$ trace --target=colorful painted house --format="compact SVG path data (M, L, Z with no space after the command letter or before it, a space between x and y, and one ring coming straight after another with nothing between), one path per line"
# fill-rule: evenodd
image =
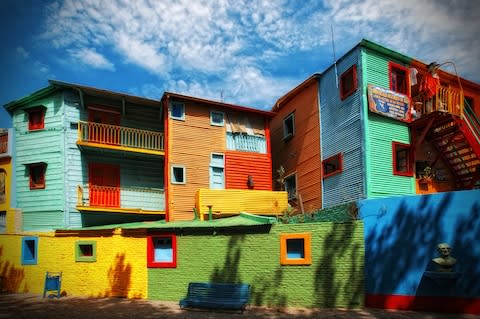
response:
M284 192L272 192L269 123L273 113L166 92L160 101L73 84L50 80L49 86L17 101L7 104L6 108L12 116L16 142L15 163L17 206L22 212L24 230L44 230L151 220L190 220L208 213L213 217L236 214L241 212L279 214L288 207Z
M15 212L14 206L15 200L15 194L12 187L13 177L12 167L13 159L13 129L0 129L0 233L11 233L19 230L20 224L18 219L21 218L21 214Z
M307 211L362 199L472 189L479 180L480 150L480 127L478 119L478 106L480 102L480 85L441 70L438 64L426 64L367 40L363 40L322 73L314 75L279 99L273 109L277 114L271 124L273 168L274 180L281 178L282 185L276 183L276 188L285 187L292 205ZM281 166L284 170L281 177L278 172Z
M280 215L288 206L285 192L272 192L270 140L270 123L273 113L215 101L166 92L161 99L163 108L169 112L165 122L166 142L165 146L167 167L165 169L167 202L166 209L169 220L190 220L194 218L194 207L201 220L208 214L212 216L227 216L244 212L266 215Z

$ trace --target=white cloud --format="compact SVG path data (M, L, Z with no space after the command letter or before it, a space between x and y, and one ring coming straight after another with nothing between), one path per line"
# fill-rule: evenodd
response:
M328 0L320 1L254 0L197 0L159 1L143 0L133 1L113 0L104 2L95 0L59 0L49 5L44 37L56 48L66 51L74 58L79 58L93 67L114 70L114 64L106 52L112 52L128 64L137 66L155 75L166 84L153 86L193 95L218 99L223 89L225 99L233 103L270 107L274 100L302 81L305 73L310 74L320 70L304 71L301 60L295 60L298 53L311 54L324 61L331 59L331 25L335 31L335 42L338 57L356 44L363 38L367 38L425 62L453 60L462 75L479 80L480 41L476 33L480 28L480 7L473 1L464 0L446 1L424 0ZM289 73L280 77L269 74L266 70L274 73L280 58L284 60L291 58ZM150 89L139 86L139 91Z
M69 50L70 55L74 58L79 60L83 63L97 69L104 69L114 71L115 69L114 65L109 61L101 54L94 49L86 48L82 48L78 50Z

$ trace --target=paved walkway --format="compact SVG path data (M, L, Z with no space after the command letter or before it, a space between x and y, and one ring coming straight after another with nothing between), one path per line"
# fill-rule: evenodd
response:
M403 319L407 318L428 319L446 319L457 318L480 319L480 316L468 315L441 314L400 311L388 311L376 309L346 310L289 308L284 310L260 307L249 307L244 313L236 312L185 310L179 309L178 303L171 302L123 299L113 298L97 298L63 297L59 299L44 299L37 295L29 294L0 294L0 319L6 318L31 319L53 319L57 318L68 319L111 319L115 318L126 319L159 319L163 318L182 319L203 319L228 318L235 319L240 318L244 319L257 318L281 319L288 318L330 318L341 319L345 318L360 319L368 319L372 318L383 319Z

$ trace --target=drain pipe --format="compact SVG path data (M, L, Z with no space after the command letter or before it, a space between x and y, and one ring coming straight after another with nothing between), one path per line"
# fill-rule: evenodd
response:
M207 205L207 206L209 210L209 221L212 221L213 217L212 219L212 209L213 205Z

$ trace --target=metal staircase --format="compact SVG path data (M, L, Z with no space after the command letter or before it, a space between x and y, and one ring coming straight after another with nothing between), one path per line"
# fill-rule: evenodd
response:
M425 139L431 143L437 150L439 155L434 161L431 166L433 167L438 160L442 159L450 170L455 180L455 189L460 190L471 189L477 187L480 180L480 123L471 108L465 103L464 114L459 116L444 112L435 112L429 115L420 121L414 121L413 130L420 129L423 131L419 140L417 140L418 145Z

